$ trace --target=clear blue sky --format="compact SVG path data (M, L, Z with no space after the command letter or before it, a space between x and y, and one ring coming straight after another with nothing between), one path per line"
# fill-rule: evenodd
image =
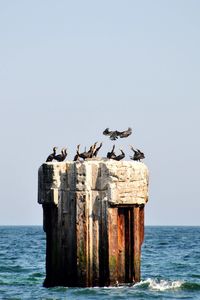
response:
M145 162L150 169L150 197L146 209L146 225L199 225L200 199L199 187L200 161L200 116L200 2L196 0L147 1L54 1L46 0L23 1L0 1L0 99L1 107L0 128L1 135L0 164L1 168L0 177L1 186L0 193L0 224L42 224L42 207L37 202L37 171L54 145L61 147L68 146L70 159L74 156L76 145L88 146L96 140L103 141L104 145L100 153L103 157L112 145L101 133L106 128L123 130L130 126L134 129L130 139L117 141L116 147L123 147L129 159L128 145L132 144L144 151L146 156Z

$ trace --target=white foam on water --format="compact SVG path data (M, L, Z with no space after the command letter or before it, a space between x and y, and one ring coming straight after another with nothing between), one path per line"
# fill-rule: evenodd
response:
M136 284L137 286L141 285L148 284L148 287L153 290L163 291L172 289L176 289L181 287L183 283L183 281L178 281L180 280L174 281L164 280L160 280L148 278L147 280L141 281L141 282Z

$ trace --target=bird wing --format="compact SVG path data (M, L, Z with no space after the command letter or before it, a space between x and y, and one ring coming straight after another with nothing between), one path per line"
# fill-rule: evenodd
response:
M124 138L127 137L132 134L132 130L129 126L128 130L123 131L119 133L120 138Z
M145 154L138 149L136 149L139 154L143 155Z
M130 145L131 150L135 153L136 152L133 147L133 146Z

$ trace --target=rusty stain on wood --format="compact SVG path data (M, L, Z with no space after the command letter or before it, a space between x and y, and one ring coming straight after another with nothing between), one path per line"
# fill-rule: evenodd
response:
M107 202L100 203L96 200L96 208L92 212L92 207L88 207L84 197L80 198L80 194L76 194L74 199L67 203L62 221L62 233L59 241L58 229L53 224L57 217L56 208L48 205L43 207L46 217L52 221L52 223L44 224L46 229L47 237L47 271L48 277L46 278L47 286L54 285L58 277L60 279L59 285L75 286L77 281L79 286L96 286L115 285L118 283L128 283L140 281L140 264L141 246L144 234L144 207L135 206L126 208L114 207L107 208Z
M140 205L140 242L141 246L144 240L144 205Z
M133 234L133 239L134 243L133 252L133 262L134 266L133 271L134 269L134 275L133 279L135 282L139 282L140 280L140 261L141 251L140 232L140 208L137 204L135 207L134 205L134 216L133 229L134 227Z
M85 183L88 171L92 164L85 164L79 165L79 172L75 181L76 165L66 167L62 166L62 171L59 179L52 173L52 179L51 174L54 166L50 165L50 169L45 165L44 170L44 174L41 174L41 180L45 181L45 176L48 176L47 184L43 182L39 184L43 189L41 193L41 197L47 196L47 201L42 200L43 207L44 229L47 241L46 246L46 278L44 284L47 287L60 285L61 286L78 286L82 287L97 286L112 286L118 284L140 282L140 270L141 248L144 238L144 203L131 201L118 204L118 200L109 202L105 182L100 180L105 172L108 179L110 175L115 182L119 181L119 185L122 190L123 184L122 177L113 176L108 169L98 167L99 162L95 162L94 175L89 181L92 185L91 191ZM112 199L116 197L116 188L112 188L110 196ZM51 189L51 181L54 187L59 184L59 189ZM58 172L59 168L57 165L54 170ZM123 181L126 175L123 170Z
M118 208L118 281L121 282L125 282L125 219L124 208Z

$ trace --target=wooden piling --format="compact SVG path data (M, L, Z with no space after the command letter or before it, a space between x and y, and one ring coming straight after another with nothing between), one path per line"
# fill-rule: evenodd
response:
M148 171L145 165L137 162L119 162L107 160L91 160L83 162L47 163L42 165L39 171L39 185L38 202L43 205L44 221L44 229L46 233L46 278L43 286L77 286L81 287L98 286L114 286L120 284L140 282L140 268L141 248L144 238L144 207L148 199Z

